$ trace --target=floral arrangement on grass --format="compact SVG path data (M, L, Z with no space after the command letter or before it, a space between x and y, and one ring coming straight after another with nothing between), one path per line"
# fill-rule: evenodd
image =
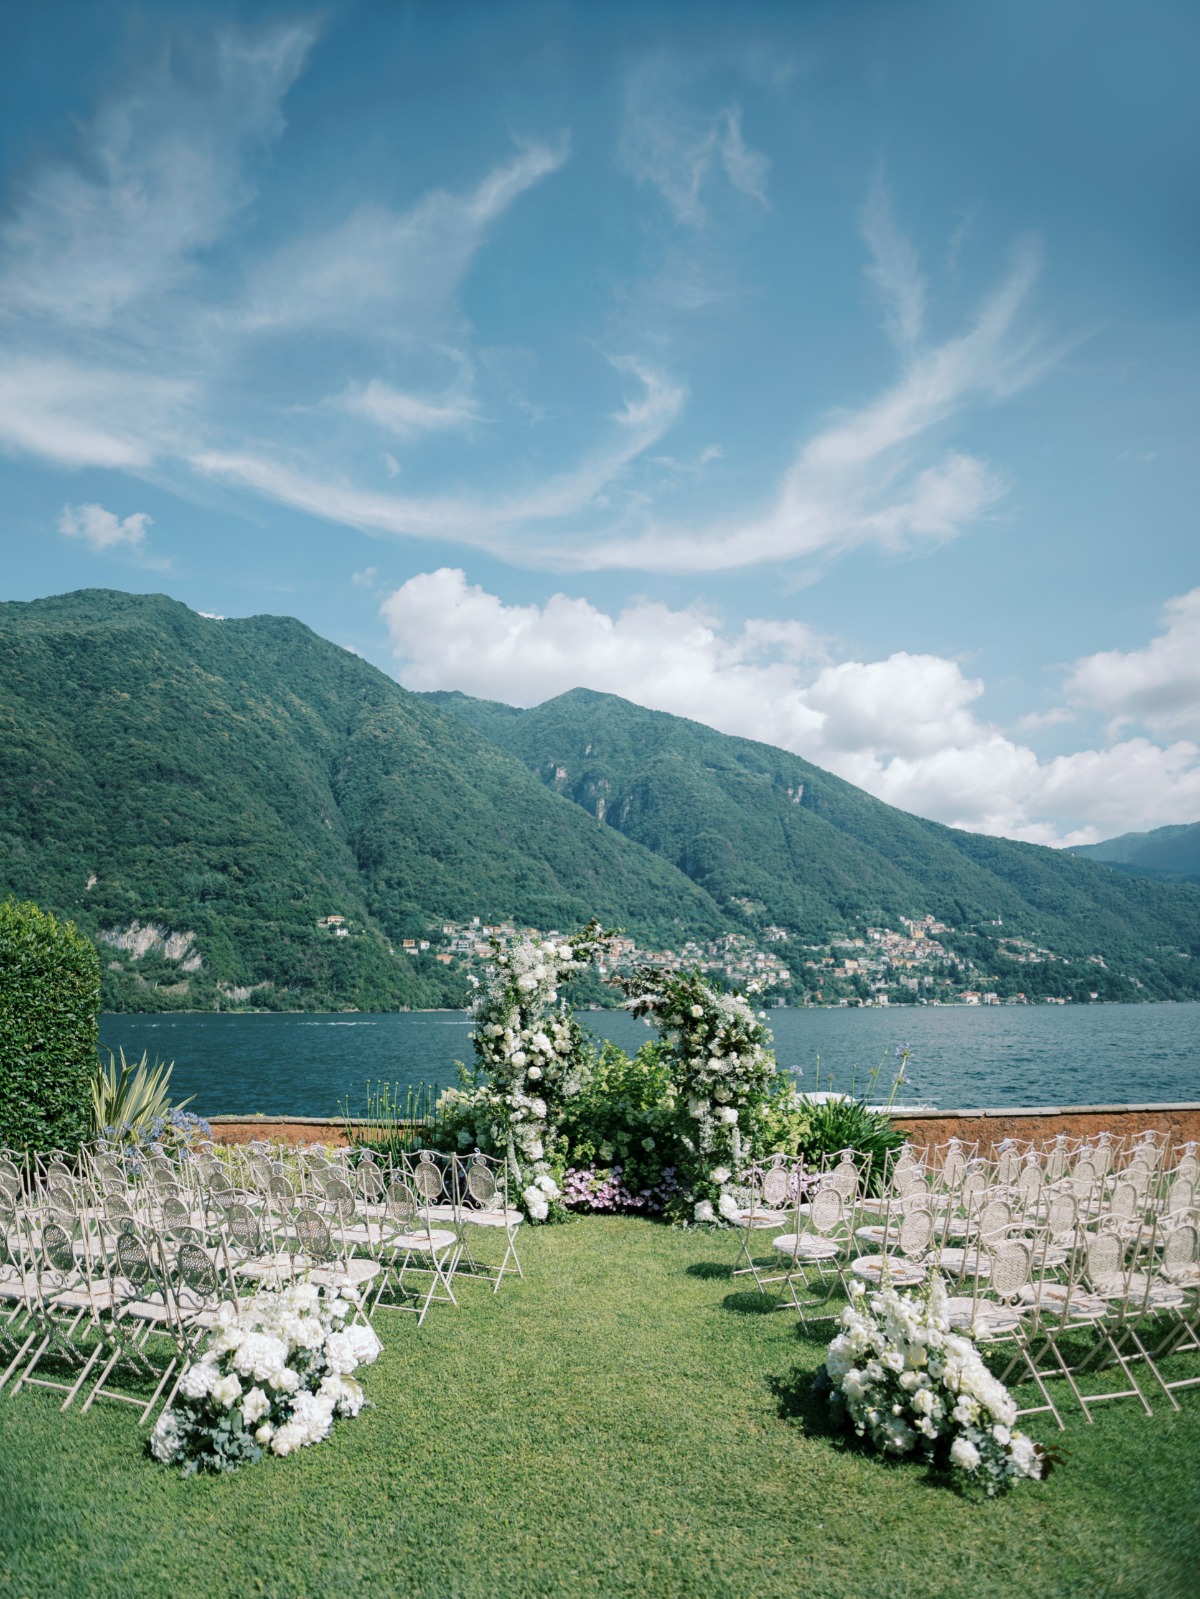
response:
M621 981L629 1010L656 1023L672 1057L672 1074L677 1102L682 1187L690 1198L692 1219L701 1222L735 1218L740 1204L733 1187L737 1173L759 1153L776 1066L769 1032L743 996L716 991L698 972L679 974L644 968Z
M972 1339L949 1330L944 1283L935 1273L923 1292L899 1294L890 1284L868 1295L859 1283L851 1282L853 1297L840 1316L840 1331L831 1342L817 1380L818 1390L827 1393L833 1410L882 1453L897 1456L917 1454L972 1481L981 1482L989 1495L1001 1493L1019 1478L1041 1478L1049 1468L1049 1457L1040 1445L1015 1428L1017 1406L1006 1387L989 1371Z
M264 1289L240 1307L228 1301L220 1306L219 1321L199 1359L186 1367L170 1405L160 1416L148 1441L151 1454L162 1463L180 1465L184 1476L203 1471L224 1472L269 1453L282 1456L326 1438L336 1416L357 1416L366 1398L353 1372L377 1359L382 1347L371 1326L352 1322L358 1308L358 1292L348 1284L323 1290L306 1282L279 1289Z
M559 1127L565 1105L588 1085L593 1066L593 1053L586 1035L558 993L563 982L588 965L607 937L595 920L580 933L564 939L530 936L506 947L493 939L492 967L474 1008L475 1071L440 1096L436 1108L438 1137L443 1143L507 1155L520 1180L532 1179L522 1192L531 1221L548 1220L560 1196L551 1172L564 1163Z

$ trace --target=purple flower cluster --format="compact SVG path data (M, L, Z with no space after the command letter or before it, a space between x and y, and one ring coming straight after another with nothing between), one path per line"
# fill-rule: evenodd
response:
M680 1187L674 1167L664 1167L656 1183L633 1193L624 1183L624 1167L617 1165L607 1168L592 1166L584 1168L568 1168L563 1177L561 1201L569 1209L600 1211L643 1211L656 1214L663 1212Z

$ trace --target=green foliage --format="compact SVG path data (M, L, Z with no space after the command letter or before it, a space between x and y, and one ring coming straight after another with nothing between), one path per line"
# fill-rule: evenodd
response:
M900 918L932 914L970 938L1002 917L1003 930L1075 959L1068 967L1000 964L983 968L1002 977L1000 992L1058 993L1085 1001L1092 990L1114 999L1200 997L1200 886L1131 876L1061 851L951 829L892 808L795 755L588 690L574 690L534 708L522 711L456 694L434 694L428 698L519 757L535 776L683 872L720 906L725 926L752 931L770 923L788 931L794 978L807 987L802 942L824 942L830 934L875 925L900 929ZM1107 969L1082 962L1094 954L1104 956Z
M797 1149L809 1165L817 1165L824 1157L835 1157L843 1148L871 1156L869 1185L871 1194L882 1192L888 1155L903 1146L904 1135L893 1123L888 1112L869 1108L865 1101L847 1096L809 1105L800 1111L803 1122Z
M99 971L95 949L70 923L63 923L31 902L19 903L11 898L0 904L0 1147L74 1150L88 1135L89 1084L96 1064L98 1043Z
M408 1085L401 1102L399 1086L380 1081L366 1086L366 1111L362 1118L351 1117L347 1101L342 1113L349 1142L354 1149L388 1157L412 1152L430 1140L434 1119L434 1090L428 1085Z
M678 1168L680 1156L676 1094L671 1076L671 1050L657 1039L645 1042L632 1058L607 1039L603 1044L588 1085L581 1094L567 1104L561 1128L567 1146L566 1165L575 1168L621 1168L624 1188L633 1193L659 1187L664 1171Z
M174 1064L157 1061L150 1067L146 1051L137 1063L128 1063L120 1048L120 1069L109 1050L107 1067L98 1061L91 1083L92 1107L91 1133L112 1142L144 1142L156 1125L165 1123L172 1108L182 1111L194 1095L172 1106L168 1087Z

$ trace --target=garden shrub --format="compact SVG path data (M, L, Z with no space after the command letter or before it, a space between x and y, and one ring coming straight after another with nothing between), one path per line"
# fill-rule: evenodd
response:
M96 949L74 926L40 910L35 904L9 899L0 904L0 1145L19 1150L29 1148L75 1150L89 1135L92 1079L97 1066L100 974Z
M676 1192L681 1151L678 1133L678 1111L671 1071L671 1051L662 1042L650 1040L631 1059L616 1043L604 1042L587 1087L569 1105L561 1125L567 1146L564 1200L570 1209L662 1211Z

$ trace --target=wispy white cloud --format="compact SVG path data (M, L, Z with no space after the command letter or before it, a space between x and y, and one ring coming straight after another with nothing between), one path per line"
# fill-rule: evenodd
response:
M564 164L570 150L566 135L554 143L530 142L507 162L493 168L474 188L460 194L435 189L403 212L378 205L361 205L343 222L326 232L294 239L251 272L245 303L232 315L241 328L267 333L317 326L324 332L369 327L373 337L418 331L418 319L447 306L489 229L521 195Z
M425 432L461 429L480 420L477 402L469 395L453 393L437 398L401 391L377 378L363 385L351 384L344 392L327 402L331 407L364 419L402 439L410 438Z
M281 99L300 71L316 34L315 25L300 23L249 31L226 29L215 34L210 49L194 52L185 76L176 71L168 48L141 75L136 91L110 100L81 132L77 159L47 162L36 169L0 233L0 300L7 318L49 316L69 327L104 327L132 304L177 288L188 274L192 256L220 236L237 210L253 196L240 160L247 142L275 138L282 127Z
M1085 749L1046 761L976 713L984 682L965 675L956 660L903 651L877 661L832 660L829 641L798 620L752 620L733 630L701 606L677 610L642 599L611 615L583 598L555 594L543 605L509 605L468 581L460 569L444 568L414 577L390 594L382 606L402 682L414 689L451 689L527 706L582 685L797 752L900 808L969 829L1054 844L1080 842L1200 815L1200 748L1184 740L1165 747L1143 737L1128 738L1106 749Z
M742 110L735 102L703 115L697 112L681 91L678 66L662 57L640 63L627 80L620 152L625 169L639 182L649 184L661 193L678 225L701 228L708 219L703 194L714 172L719 168L733 187L767 207L766 189L770 159L750 146L742 133Z
M760 562L810 558L873 543L894 551L946 541L987 511L1004 493L1004 481L985 461L963 452L938 448L937 431L974 403L1001 400L1023 387L1042 371L1048 355L1015 333L1016 318L1036 279L1039 253L1029 244L1020 247L1010 271L984 303L966 333L910 354L897 381L874 400L833 420L800 447L769 508L759 516L684 527L651 524L630 537L607 537L575 553L578 566L628 567L643 570L721 570Z
M611 365L635 378L641 386L610 419L611 437L567 470L541 479L528 487L491 498L468 496L404 496L360 488L331 478L319 478L287 461L244 452L204 450L191 457L191 465L201 473L244 486L303 511L367 531L404 536L453 539L522 559L525 546L516 531L540 523L568 519L597 504L630 464L658 441L677 418L686 393L665 374L631 358L612 358Z
M884 309L886 327L892 342L902 355L909 356L920 340L924 324L927 287L914 246L900 231L895 221L890 192L878 177L870 191L862 213L862 232L873 256L865 272L878 293Z

